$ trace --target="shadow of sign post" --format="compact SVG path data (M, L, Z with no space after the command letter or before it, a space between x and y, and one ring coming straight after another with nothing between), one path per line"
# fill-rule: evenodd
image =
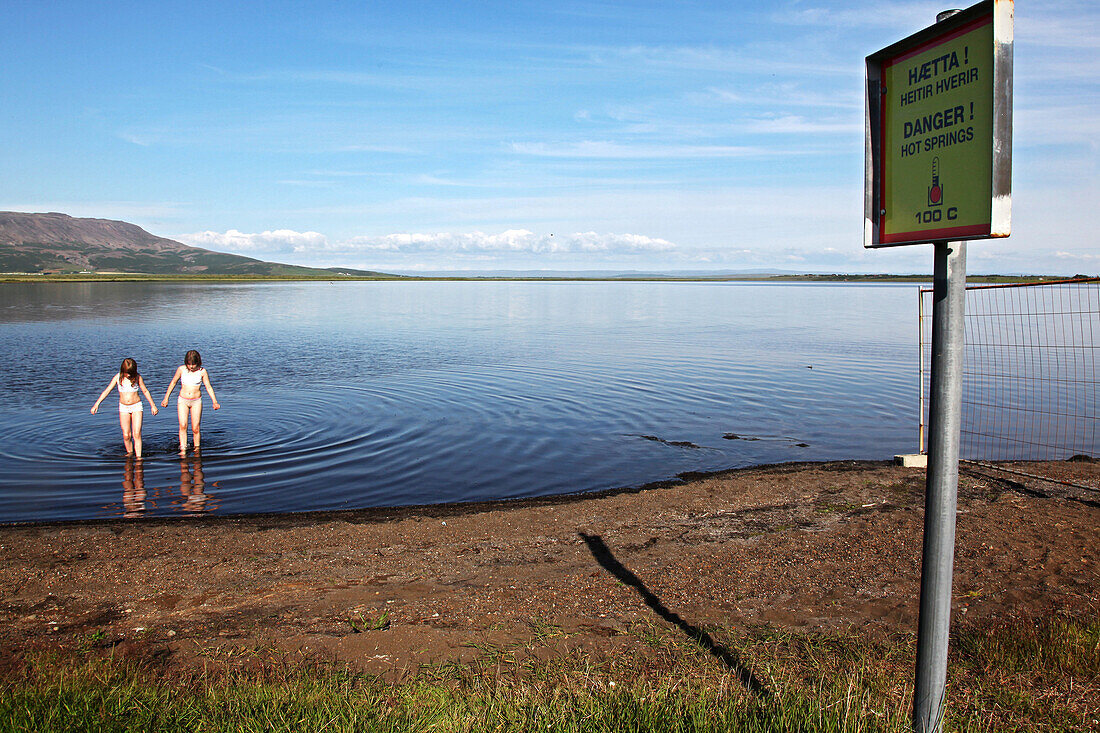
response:
M756 695L766 695L766 688L738 656L735 652L717 642L704 630L690 624L662 603L660 599L632 572L623 565L613 554L600 536L578 533L593 556L602 567L623 583L638 592L644 603L660 617L683 631L691 640L720 661L736 675L744 686Z

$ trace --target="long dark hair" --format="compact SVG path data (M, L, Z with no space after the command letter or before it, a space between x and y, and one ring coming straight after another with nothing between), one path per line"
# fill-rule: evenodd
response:
M122 360L119 372L120 382L122 378L128 379L133 386L137 386L139 377L136 362L134 359L127 357Z
M202 365L201 356L197 350L190 350L186 352L184 360L184 365L190 368L193 367L192 371L197 371Z

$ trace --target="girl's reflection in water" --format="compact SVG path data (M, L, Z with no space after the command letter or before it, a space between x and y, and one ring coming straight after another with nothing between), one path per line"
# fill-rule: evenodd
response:
M213 511L218 507L212 495L205 492L206 480L200 452L194 452L190 456L180 459L180 483L179 488L181 499L172 500L172 504L182 513L195 515ZM123 494L122 500L123 518L141 518L152 508L156 507L156 497L163 497L163 489L152 488L153 499L149 499L144 482L144 460L128 457L124 465L124 472L122 480ZM213 486L217 487L218 483L214 481Z
M213 510L215 508L213 504L208 505L208 502L212 497L205 493L205 479L200 451L196 450L189 456L180 459L180 492L184 500L180 508L184 513L195 514Z
M143 461L130 456L126 460L122 484L123 488L123 517L132 518L140 517L146 510L146 494L144 486Z

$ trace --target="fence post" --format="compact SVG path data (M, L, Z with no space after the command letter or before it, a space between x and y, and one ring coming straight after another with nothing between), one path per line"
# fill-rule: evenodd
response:
M924 288L918 288L918 351L919 363L918 386L918 454L926 454L925 426L925 396L924 387L925 381L924 377L925 373L924 348L925 341L924 322Z
M966 269L966 242L935 242L929 420L929 447L927 472L916 676L912 729L917 733L931 733L942 728L950 620L961 414L962 373L965 346L964 323Z

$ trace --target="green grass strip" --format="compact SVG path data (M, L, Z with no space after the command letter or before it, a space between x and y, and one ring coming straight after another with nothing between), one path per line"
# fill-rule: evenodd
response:
M738 675L671 627L649 626L632 631L647 654L590 657L567 653L549 660L507 664L491 650L478 662L427 667L410 682L390 683L330 666L271 662L259 667L174 672L88 651L59 654L30 653L0 680L0 733L8 731L426 731L438 732L523 731L692 733L706 731L858 733L908 731L915 645L911 634L875 641L857 634L797 634L785 632L709 629L711 638L735 652L761 682L760 693L748 692ZM1083 731L1100 729L1100 623L1095 612L958 628L952 642L945 731Z

